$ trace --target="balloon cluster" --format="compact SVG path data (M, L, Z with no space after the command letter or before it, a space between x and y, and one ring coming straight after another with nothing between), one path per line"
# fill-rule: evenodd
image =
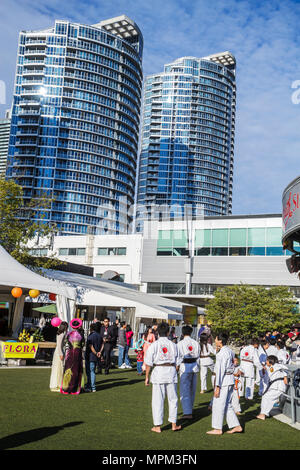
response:
M14 287L11 291L11 293L14 298L18 298L22 296L23 292L21 288L19 287ZM40 295L40 291L36 289L33 289L29 290L29 296L32 298L36 298ZM51 301L55 301L56 299L56 294L51 293L49 294L49 298Z

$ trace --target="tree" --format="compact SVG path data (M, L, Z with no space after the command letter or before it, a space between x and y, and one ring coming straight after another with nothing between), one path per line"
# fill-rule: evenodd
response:
M214 293L214 298L210 300L207 306L207 318L215 332L226 330L229 334L232 341L240 344L246 340L255 337L264 332L277 330L283 333L287 333L292 325L300 320L300 315L293 313L295 305L295 300L291 291L286 286L279 286L268 288L261 286L253 286L241 284L220 288Z
M0 245L18 261L23 264L38 269L42 267L47 268L51 268L63 263L52 256L49 258L42 258L33 256L30 251L34 241L40 237L50 237L54 235L55 231L55 227L42 222L46 212L51 207L51 200L47 195L43 194L25 203L23 196L23 188L13 181L0 178ZM29 246L31 241L31 247Z

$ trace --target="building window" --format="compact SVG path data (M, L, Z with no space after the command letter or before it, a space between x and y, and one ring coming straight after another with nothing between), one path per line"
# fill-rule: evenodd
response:
M246 247L230 247L229 250L229 255L232 256L246 256Z
M228 248L222 247L212 247L212 256L227 256L228 254Z
M85 254L86 249L84 248L59 248L59 255L62 256L84 256Z
M108 247L106 248L98 248L98 256L125 256L127 251L127 248L125 247Z
M269 256L280 256L284 254L284 252L282 246L280 247L271 247L267 246L266 249L266 255Z
M209 247L205 248L205 247L201 248L197 248L195 251L195 256L207 256L211 255L211 248Z
M280 227L261 227L257 228L241 228L219 229L207 229L195 230L195 256L207 256L211 255L216 256L272 256L289 255L289 253L283 250L281 242L282 230Z
M158 232L157 251L157 256L188 256L188 246L187 235L185 230L161 230Z
M264 256L265 254L265 249L264 245L263 247L257 246L259 247L248 247L247 251L247 255L250 256Z
M147 293L168 294L185 294L186 292L186 287L185 283L151 283L151 282L147 284Z
M36 256L40 257L47 256L48 252L48 249L36 248L37 249L33 249L29 250L29 252L32 256Z

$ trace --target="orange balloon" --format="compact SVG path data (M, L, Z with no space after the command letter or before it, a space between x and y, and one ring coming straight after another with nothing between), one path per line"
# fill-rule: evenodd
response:
M17 287L14 287L11 291L11 293L13 297L17 298L21 297L22 293L23 293L21 288Z
M35 289L31 289L29 292L29 296L33 298L35 298L39 296L40 295L40 291Z

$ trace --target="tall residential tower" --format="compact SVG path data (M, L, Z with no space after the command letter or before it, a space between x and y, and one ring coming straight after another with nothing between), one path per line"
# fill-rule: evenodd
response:
M13 105L7 177L12 178L24 188L24 199L35 197L45 190L54 201L43 222L55 223L62 234L78 234L125 233L131 220L127 208L133 205L135 185L141 99L143 38L138 26L125 15L89 26L56 20L54 27L45 30L20 33Z
M204 215L214 216L230 214L232 209L232 191L234 148L236 90L235 79L235 59L229 51L202 58L184 57L164 66L164 72L147 77L145 81L143 119L137 200L137 216L142 218L152 205L164 205L168 207L190 205L194 213L203 206Z
M10 130L11 122L10 111L8 110L5 114L5 118L1 119L0 120L0 177L5 177L6 173L7 162L9 142Z

